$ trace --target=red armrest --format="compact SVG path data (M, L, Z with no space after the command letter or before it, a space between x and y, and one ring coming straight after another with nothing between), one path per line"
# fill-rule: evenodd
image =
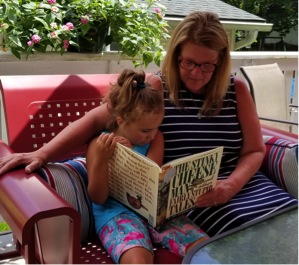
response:
M61 219L50 218L64 216L65 218L61 226L65 225L65 220L67 220L67 227L69 227L69 243L72 245L69 249L69 245L65 247L65 250L60 250L61 259L55 257L60 264L66 262L73 263L79 260L77 256L79 252L80 242L80 215L72 206L63 199L36 174L26 174L23 169L17 169L7 173L0 177L0 212L4 219L8 224L20 244L25 250L25 258L27 263L34 263L36 249L35 245L38 231L38 236L44 236L47 229L45 225L47 221L51 221L61 222ZM0 156L7 155L12 152L8 146L0 141ZM47 248L43 248L43 259L51 258L47 253ZM55 263L53 261L45 263ZM57 226L61 225L58 222Z
M262 134L265 136L275 136L275 137L284 139L292 143L297 143L298 141L298 135L293 133L289 132L279 129L273 127L268 125L262 124L261 126Z
M10 154L13 153L12 149L4 142L1 140L0 141L0 157L2 157Z

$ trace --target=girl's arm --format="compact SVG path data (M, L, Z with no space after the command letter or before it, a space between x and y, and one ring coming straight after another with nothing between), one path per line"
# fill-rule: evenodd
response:
M265 146L263 142L259 119L256 110L253 100L244 81L236 77L235 80L235 85L237 101L237 112L241 127L243 139L243 144L237 165L235 169L229 177L225 180L218 180L216 186L212 191L205 194L198 198L196 205L198 207L210 207L219 204L223 204L230 200L233 196L237 194L256 172L257 172L261 165L265 154Z
M66 127L60 133L44 146L34 152L26 153L17 153L0 158L0 175L1 175L19 165L26 165L25 171L29 174L46 163L53 160L57 157L87 143L95 133L104 129L106 123L109 118L109 115L106 104L104 104L90 111L84 116Z
M114 134L108 134L104 133L106 134L101 134L98 138L94 139L89 143L86 155L86 160L88 176L88 192L89 196L93 202L100 204L104 203L108 197L109 193L109 180L108 176L109 166L109 161L113 154L115 148L116 142L114 138Z
M97 138L92 140L89 144L88 149L86 155L86 160L88 176L88 193L92 201L99 204L103 204L108 197L109 193L109 180L108 176L109 166L109 160L112 156L117 141L123 144L126 142L124 137L115 137L113 133L111 134L102 134ZM157 131L155 137L151 142L150 148L149 148L147 156L161 166L162 165L164 152L163 136L161 132Z

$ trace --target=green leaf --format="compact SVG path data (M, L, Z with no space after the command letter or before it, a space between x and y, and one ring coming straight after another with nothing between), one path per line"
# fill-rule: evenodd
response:
M32 10L36 9L36 4L35 3L30 1L31 2L22 5L22 7L26 8L27 9L32 9Z
M22 48L23 47L21 42L19 38L17 36L13 35L9 36L8 35L9 40L17 46Z
M44 25L45 28L49 30L50 28L47 22L44 20L40 18L35 16L34 19L40 22Z
M12 47L11 46L10 50L13 55L19 59L21 59L21 55L19 51L16 49Z
M6 222L0 222L0 233L5 231L9 231L10 229L10 228Z
M79 48L79 45L75 42L71 40L70 39L69 44L75 46Z
M83 35L83 36L87 34L90 28L90 24L88 23L86 24L82 24L80 28Z

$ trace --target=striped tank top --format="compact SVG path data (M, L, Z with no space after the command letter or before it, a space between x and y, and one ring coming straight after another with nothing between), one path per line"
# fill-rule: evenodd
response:
M164 162L166 162L181 157L209 150L220 146L224 147L223 156L220 171L220 175L233 171L238 159L239 154L242 146L242 136L239 121L237 115L236 96L234 86L234 79L231 77L231 82L225 97L222 109L216 116L206 116L202 115L198 116L204 101L204 95L200 95L192 93L184 88L180 91L180 103L183 108L177 108L171 104L167 96L165 96L165 116L160 129L163 133L164 137L165 147Z

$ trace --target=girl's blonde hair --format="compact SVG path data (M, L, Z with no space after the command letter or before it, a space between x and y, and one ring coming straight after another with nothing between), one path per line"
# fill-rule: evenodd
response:
M104 101L107 102L108 111L111 113L111 120L107 124L107 128L109 131L113 131L118 128L116 120L117 117L120 116L124 119L130 122L133 121L137 121L141 119L144 113L159 113L164 111L164 104L162 92L150 86L149 84L145 83L145 75L144 71L136 72L132 70L126 69L120 74L116 83L111 87L110 91Z
M182 83L180 77L178 58L181 52L181 48L186 42L191 42L201 46L204 46L219 52L218 66L216 68L209 82L206 86L205 93L205 101L201 110L203 114L212 115L218 112L222 106L223 99L228 88L229 82L229 77L231 73L231 62L229 45L227 35L217 15L211 12L206 12L196 11L188 15L175 29L168 45L168 50L163 62L162 71L162 76L166 84L170 99L176 106L179 106L179 92L181 89Z

